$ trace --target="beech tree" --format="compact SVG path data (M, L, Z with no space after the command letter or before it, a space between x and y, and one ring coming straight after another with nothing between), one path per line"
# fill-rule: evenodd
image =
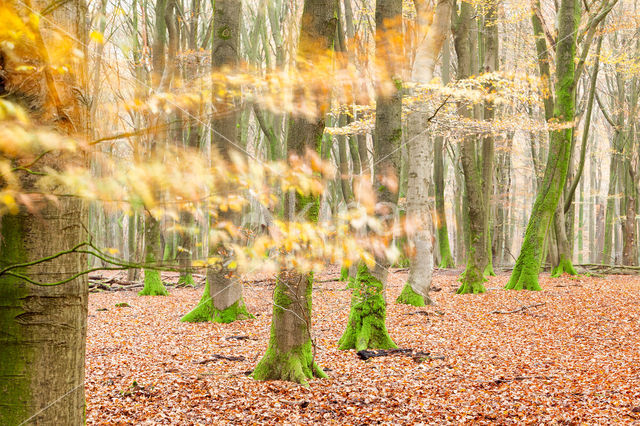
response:
M377 198L385 215L393 216L397 200L397 189L399 162L399 147L402 135L402 94L401 65L397 62L400 56L393 53L399 49L398 43L394 43L393 38L401 38L402 0L377 0L375 14L376 30L376 58L378 66L378 73L383 73L385 79L391 80L395 88L390 95L379 91L376 98L376 110L374 144L374 179L380 182ZM338 344L341 350L351 349L362 350L369 348L380 348L385 349L397 347L388 334L386 326L386 310L385 289L388 272L389 262L379 255L375 260L375 267L369 268L365 263L359 264L354 282L350 311L347 327Z
M396 302L417 306L422 306L432 303L428 294L431 283L433 264L432 224L428 196L428 146L429 140L427 130L428 124L428 114L420 110L409 115L407 133L409 157L408 162L407 219L415 222L416 231L411 237L415 246L415 252L411 259L409 278ZM451 16L452 0L439 0L432 12L425 2L416 1L417 23L417 47L412 69L411 79L413 83L425 85L431 82L437 60L445 40L448 36ZM441 158L442 153L433 153Z
M208 268L204 293L198 305L189 313L183 317L181 321L190 322L212 321L227 323L250 317L245 305L242 293L242 283L233 269L229 267L233 254L217 244L210 244L210 257L229 258L225 263ZM231 72L239 66L239 50L241 2L230 0L220 0L215 2L213 24L212 68L217 71L222 70ZM217 100L214 94L214 105L216 109L211 128L211 137L215 147L226 162L230 160L229 153L238 149L238 128L240 115L238 109L236 97L229 95L222 101ZM219 221L233 221L235 216L230 208L215 219ZM232 188L223 188L228 195L232 195Z
M314 377L323 378L327 377L323 370L316 364L311 332L311 321L313 274L300 272L293 270L283 270L277 275L273 298L273 311L268 348L252 374L255 380L286 380L304 384ZM335 0L305 0L298 44L298 61L296 65L300 71L311 71L316 61L324 55L332 47L336 31L335 10ZM287 144L290 154L302 157L307 149L315 150L321 143L325 125L325 117L330 99L321 96L317 100L318 116L314 119L294 114L290 117ZM288 199L294 212L310 221L317 221L318 207L318 198L296 194Z
M87 264L87 255L76 250L89 239L86 232L88 214L87 203L76 197L59 194L56 204L40 200L34 195L31 207L21 205L0 217L0 423L7 425L30 424L83 424L85 415L84 375L88 285L86 275L81 274ZM9 44L6 38L0 45L0 103L11 100L23 108L35 125L48 127L60 134L84 138L87 134L86 78L82 53L87 40L86 9L83 2L73 0L55 9L39 20L34 7L45 7L44 3L3 2L3 16L16 36ZM47 169L60 169L66 165L86 163L84 156L58 149L50 150L33 135L34 151L26 153L24 158L12 159L18 181L10 185L20 185L25 193L38 193L37 180ZM73 34L76 55L59 57L61 45L54 35L61 31ZM3 139L21 121L15 117L3 122ZM53 72L62 64L74 66L66 73ZM25 73L21 68L26 60L35 71ZM2 152L2 160L13 158L10 153ZM24 146L24 140L12 141L16 147ZM12 13L15 19L8 19L7 13ZM7 119L3 103L3 119ZM19 21L23 27L15 28Z

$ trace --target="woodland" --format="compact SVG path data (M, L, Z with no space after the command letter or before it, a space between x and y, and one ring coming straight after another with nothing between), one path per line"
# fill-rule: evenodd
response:
M631 424L640 422L640 4L635 0L59 0L0 0L0 425L163 424Z

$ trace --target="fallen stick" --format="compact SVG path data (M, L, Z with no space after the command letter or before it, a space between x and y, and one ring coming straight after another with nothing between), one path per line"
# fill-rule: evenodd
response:
M526 306L522 306L519 308L509 311L502 311L496 310L489 313L493 314L509 314L516 313L532 308L542 306L546 304L546 302L542 302L535 304Z
M240 356L228 356L216 354L213 354L211 358L196 362L198 364L206 364L213 361L223 359L221 360L236 361L244 361L246 357Z
M414 361L419 362L423 361L424 359L435 360L435 359L444 360L444 356L440 356L436 355L432 356L429 352L418 351L414 352L414 350L409 348L407 349L398 348L396 349L366 350L362 350L357 352L358 357L363 360L367 360L371 358L394 355L403 355L410 356Z

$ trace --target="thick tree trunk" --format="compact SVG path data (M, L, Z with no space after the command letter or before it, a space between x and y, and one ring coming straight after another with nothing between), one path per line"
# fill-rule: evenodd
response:
M6 214L0 218L0 375L0 425L76 425L85 423L84 372L88 287L86 274L59 285L34 285L21 278L48 284L65 281L87 269L87 256L82 254L66 254L54 259L16 268L18 264L33 262L69 249L88 239L84 227L88 222L88 210L84 201L71 197L62 197L55 203L39 206L36 213L21 208L16 214ZM87 11L83 2L71 1L55 9L37 24L31 18L27 24L36 34L36 44L43 43L38 48L23 42L27 36L13 42L16 48L38 71L26 73L15 69L24 62L15 63L5 51L5 43L0 43L0 99L13 99L29 108L36 123L73 136L86 137L87 115L86 104L81 102L79 94L86 94L85 70L82 64L67 74L51 73L46 52L52 31L50 23L62 27L82 43L87 41L86 21ZM55 152L45 153L31 169L36 173L44 173L47 166L57 170L67 164L86 165L86 159ZM19 2L6 4L5 14L15 6L19 15L26 18L49 3L36 1L32 5L36 10L22 10ZM35 175L16 173L25 191L39 191L35 186ZM75 48L84 51L83 46L70 39Z
M327 376L316 364L311 335L311 325L313 274L287 270L282 270L277 278L273 304L273 312L269 345L265 354L254 370L253 377L257 380L287 380L307 385L309 378ZM307 60L296 65L301 68L312 66L317 56L322 54L332 46L336 31L335 10L336 3L332 0L305 0L298 51L298 56ZM289 151L302 157L306 149L317 149L322 140L325 124L324 116L329 107L329 99L319 99L318 116L314 122L304 117L291 116L290 121L287 139ZM299 214L306 212L306 220L317 221L319 203L315 197L296 196L291 198L292 209Z
M573 126L566 129L551 131L549 151L545 173L534 204L526 231L520 254L506 288L517 289L540 290L538 278L543 252L544 240L566 180L573 132ZM580 15L580 4L575 0L562 0L558 14L559 29L556 50L556 65L554 117L561 123L573 123L575 111L575 69L576 31Z

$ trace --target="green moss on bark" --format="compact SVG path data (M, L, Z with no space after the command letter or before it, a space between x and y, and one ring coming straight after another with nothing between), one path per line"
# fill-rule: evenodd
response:
M273 314L269 344L266 352L255 368L252 377L257 380L286 380L308 386L308 380L314 377L321 378L328 377L315 363L312 344L308 327L310 322L313 275L309 274L305 282L304 296L297 302L292 299L287 288L290 283L284 283L278 278L273 298ZM288 342L293 341L303 341L299 344L287 347ZM281 328L286 322L289 328L288 332Z
M438 267L442 269L453 268L455 267L455 262L451 253L449 241L448 237L448 233L447 226L439 223L438 230L438 242L440 255L441 259L440 263Z
M479 271L475 265L473 267L468 264L466 269L463 273L459 279L461 283L460 287L457 289L456 294L480 294L486 292L486 290L483 283L488 280Z
M409 283L406 283L401 293L396 300L396 303L400 304L404 304L413 306L420 307L426 306L426 304L423 296L415 292Z
M184 273L180 275L180 276L177 284L181 286L186 286L193 287L195 286L195 282L191 273Z
M207 322L230 323L239 320L254 318L247 310L242 298L227 308L222 310L215 308L213 301L210 295L210 284L207 280L202 298L196 307L191 311L181 318L181 322Z
M328 377L313 360L313 351L310 339L304 344L285 352L279 351L275 345L270 341L267 351L254 370L252 377L256 380L283 380L298 383L308 387L308 380L314 377L321 378L326 378Z
M343 266L341 269L340 281L348 281L349 279L349 268Z
M144 286L142 290L137 294L140 296L167 296L168 293L161 279L160 272L156 270L144 269Z
M561 256L560 260L557 266L552 270L551 276L555 278L560 277L564 273L571 275L578 275L570 259L563 256Z
M28 416L28 410L31 405L30 372L27 367L28 361L34 357L30 347L21 343L29 340L22 332L23 328L17 323L17 318L25 311L20 307L28 294L25 284L5 274L0 277L0 399L2 406L0 410L0 424L13 425L21 424ZM7 215L1 219L2 223L0 229L2 236L0 248L0 268L4 268L14 264L23 263L28 260L22 241L23 236L22 225L18 217ZM12 270L17 273L25 273L23 268Z
M353 293L349 318L346 329L338 344L340 350L356 349L361 350L373 348L380 349L398 348L388 334L386 327L386 303L384 297L384 287L382 282L373 276L365 265L360 265L355 281L355 288Z

